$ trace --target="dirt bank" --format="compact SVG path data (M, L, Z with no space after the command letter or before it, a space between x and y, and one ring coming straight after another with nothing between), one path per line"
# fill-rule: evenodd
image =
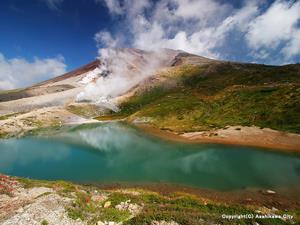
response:
M261 128L253 126L249 127L237 126L233 126L227 127L223 129L217 129L209 131L192 132L182 133L177 133L170 131L166 130L162 130L153 126L145 124L138 124L138 127L150 134L163 138L170 140L175 141L190 143L216 143L232 145L237 145L257 147L276 150L280 151L291 152L300 152L300 135L291 133L282 132L266 128L261 129Z

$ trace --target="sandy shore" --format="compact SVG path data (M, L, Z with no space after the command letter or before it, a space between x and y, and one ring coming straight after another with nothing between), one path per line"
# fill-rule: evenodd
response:
M260 147L268 149L291 152L300 152L300 135L298 134L282 132L266 128L261 129L261 128L253 126L249 127L235 126L228 127L225 129L220 129L209 131L194 132L182 133L177 133L170 131L160 129L149 125L143 124L138 124L138 127L151 134L156 136L170 140L175 141L190 143L216 143L232 145L250 146L255 147Z

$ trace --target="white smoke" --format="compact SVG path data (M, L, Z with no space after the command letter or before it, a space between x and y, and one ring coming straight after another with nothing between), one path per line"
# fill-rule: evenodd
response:
M94 81L99 78L99 75L103 73L103 70L100 68L98 67L93 70L87 73L85 77L80 81L78 82L81 84L85 84L85 85L90 83Z
M104 48L99 49L99 57L100 63L99 67L87 74L80 82L86 85L85 89L77 95L76 101L89 101L101 105L114 111L118 111L118 107L114 103L115 98L127 92L141 81L150 76L158 69L163 66L168 56L166 50L148 52L132 49Z

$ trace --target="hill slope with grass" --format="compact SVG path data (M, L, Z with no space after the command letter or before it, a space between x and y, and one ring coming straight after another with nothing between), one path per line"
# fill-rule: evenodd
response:
M245 126L257 126L263 128L271 128L276 130L300 133L300 64L280 66L270 66L254 64L248 64L214 61L200 65L182 63L161 71L154 77L150 78L134 90L132 94L120 103L120 111L116 113L111 112L106 118L114 118L127 117L128 121L138 122L140 121L149 123L162 129L166 129L178 132L186 132L208 130L215 128L221 128L238 125ZM105 118L100 116L98 119Z
M273 225L296 224L299 219L299 211L297 207L296 197L289 193L284 195L270 190L245 190L236 194L213 191L190 189L165 185L156 186L138 186L134 187L118 186L105 186L81 185L63 181L53 181L31 180L23 178L7 176L0 174L0 199L0 223L5 225L12 224L53 224L76 225L99 224L115 224L133 225L146 224L165 225L232 224L252 224ZM224 215L249 215L258 215L254 218L246 218L241 220L224 218ZM271 215L278 216L274 219L265 216ZM191 193L186 193L187 189Z

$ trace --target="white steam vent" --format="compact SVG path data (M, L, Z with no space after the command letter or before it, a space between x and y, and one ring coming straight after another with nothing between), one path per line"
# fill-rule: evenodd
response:
M79 82L79 83L84 84L88 84L98 79L102 73L102 69L98 68L95 68L95 69L87 73L85 77L80 81Z
M152 75L156 70L162 66L162 62L165 62L166 56L163 51L157 52L148 52L132 49L100 49L99 52L100 56L99 59L101 63L100 66L89 73L79 82L86 85L83 91L77 95L76 100L80 102L85 101L101 105L114 111L118 111L118 107L114 103L114 99L130 90L133 87L146 78Z

